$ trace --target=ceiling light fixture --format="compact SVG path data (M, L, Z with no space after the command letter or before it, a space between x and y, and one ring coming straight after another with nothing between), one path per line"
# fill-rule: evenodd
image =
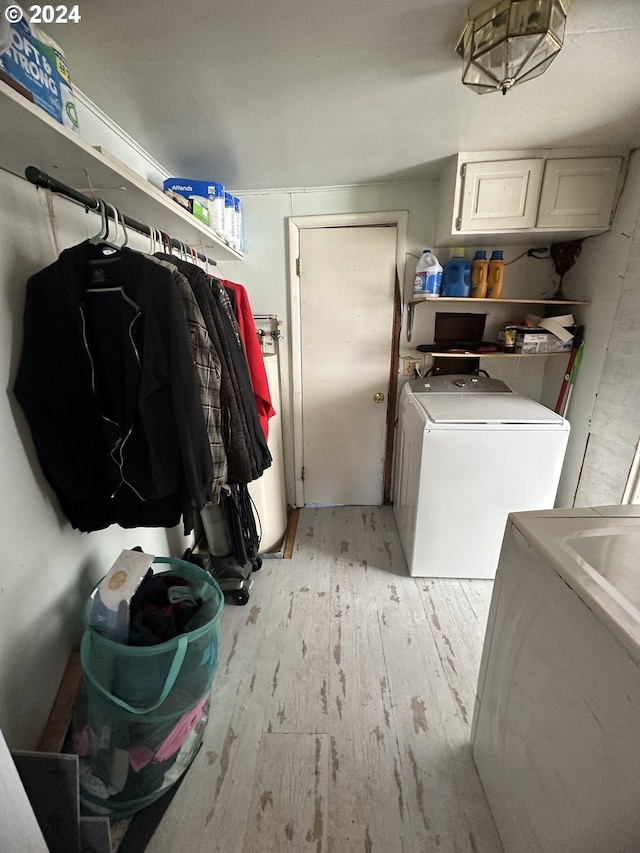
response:
M455 49L465 62L461 81L479 94L502 91L503 95L516 84L529 80L542 74L562 48L569 0L481 0L468 8L468 21Z

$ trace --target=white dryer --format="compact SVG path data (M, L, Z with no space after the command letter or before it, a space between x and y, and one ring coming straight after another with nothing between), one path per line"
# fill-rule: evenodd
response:
M410 575L428 577L494 578L508 512L553 508L569 435L569 421L539 404L513 392L504 382L487 378L447 374L409 382L403 387L399 407L394 496L394 512Z
M640 507L616 506L513 514L508 523L495 580L479 676L472 730L473 756L506 853L638 853L640 843Z

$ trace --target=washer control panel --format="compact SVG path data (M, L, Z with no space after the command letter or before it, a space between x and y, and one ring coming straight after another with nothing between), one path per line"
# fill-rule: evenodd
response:
M408 384L410 392L415 394L428 393L454 393L458 394L473 393L513 393L512 389L502 381L483 376L450 374L446 375L430 376L426 378L410 380Z

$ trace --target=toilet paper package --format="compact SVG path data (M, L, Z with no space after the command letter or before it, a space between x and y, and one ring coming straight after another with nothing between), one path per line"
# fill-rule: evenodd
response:
M0 55L0 79L27 98L64 126L77 132L79 128L76 106L66 59L57 43L45 33L27 22L26 16L16 23L9 23L3 15L3 26L10 28L3 34L2 45L8 45ZM14 5L10 9L20 8Z

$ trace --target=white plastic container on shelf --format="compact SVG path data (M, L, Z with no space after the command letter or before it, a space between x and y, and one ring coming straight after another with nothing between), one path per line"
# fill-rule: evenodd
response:
M209 188L210 192L208 197L209 199L210 223L211 228L220 236L224 236L225 191L222 183L213 182Z
M240 198L233 196L234 206L234 224L235 228L234 235L234 248L239 251L243 250L244 243L243 232L243 223L242 208Z
M428 296L436 296L440 295L443 269L435 255L432 253L431 249L424 249L416 267L413 290L413 296L416 298Z
M224 199L225 199L224 216L224 225L223 236L226 242L233 245L234 223L235 210L232 193L225 192Z

